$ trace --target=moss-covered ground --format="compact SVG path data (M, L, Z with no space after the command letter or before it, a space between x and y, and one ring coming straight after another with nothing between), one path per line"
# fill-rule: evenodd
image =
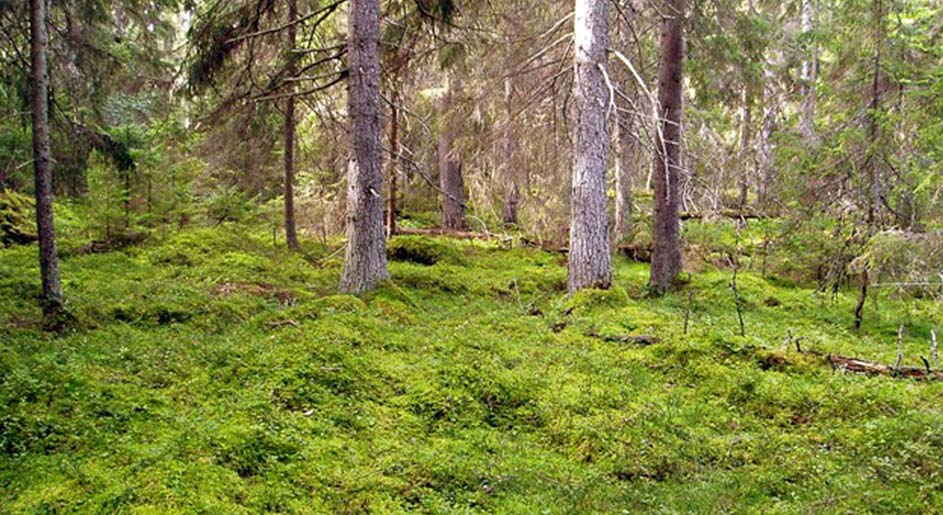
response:
M906 323L905 364L916 365L927 350L934 303L883 299L867 308L863 334L851 332L854 293L824 295L750 272L739 275L747 336L740 336L728 270L709 268L694 274L684 290L656 299L645 297L646 266L618 260L615 289L566 297L564 259L558 254L486 243L404 236L392 242L391 284L363 298L334 295L342 257L333 247L307 243L304 256L274 248L269 235L234 226L190 230L115 252L90 254L65 249L62 270L75 328L65 335L44 335L36 303L39 285L34 245L0 250L0 513L355 513L558 514L691 513L943 513L943 384L834 372L819 353L838 353L893 363L898 323ZM654 344L619 343L620 336L657 336ZM687 335L683 323L691 290L695 295ZM789 337L802 338L800 354Z

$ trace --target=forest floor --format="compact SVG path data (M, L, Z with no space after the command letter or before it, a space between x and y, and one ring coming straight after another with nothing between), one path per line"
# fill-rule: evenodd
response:
M305 257L274 247L266 233L227 225L214 229L193 229L114 252L86 253L64 241L62 269L75 328L60 337L41 333L36 301L39 286L35 247L23 246L0 250L0 513L504 513L529 514L701 513L940 513L943 508L943 382L864 376L832 370L826 352L894 363L898 323L906 321L905 364L916 366L927 352L930 328L921 314L939 308L928 302L882 302L869 306L862 335L851 331L854 293L823 294L747 272L738 277L746 335L741 337L728 270L708 269L694 274L684 290L659 299L645 296L646 265L617 260L615 289L565 295L566 269L560 254L487 243L412 236L393 239L390 285L362 298L334 295L343 255L330 246L307 243ZM686 335L683 329L690 292L695 292Z

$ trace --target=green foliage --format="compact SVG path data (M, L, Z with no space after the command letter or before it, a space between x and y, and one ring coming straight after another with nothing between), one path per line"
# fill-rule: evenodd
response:
M687 290L652 299L642 296L648 267L617 260L614 289L567 295L564 263L556 253L437 238L408 237L409 247L458 253L463 264L392 262L393 282L362 298L333 294L340 273L337 260L322 269L312 264L332 252L303 242L315 254L309 259L271 245L266 229L229 224L215 228L192 229L119 252L71 256L63 262L71 310L82 323L58 338L43 334L34 298L39 289L33 246L0 249L0 454L0 512L81 511L179 513L562 513L772 511L779 513L930 512L943 501L943 440L939 437L941 384L889 378L870 378L833 371L822 357L827 351L893 363L897 323L910 316L904 343L905 365L926 352L933 301L898 302L884 295L860 335L849 332L854 295L828 297L744 270L739 278L748 335L739 337L728 270L710 268L693 276L686 288L694 294L687 335L683 331ZM628 335L657 337L651 346L617 340Z

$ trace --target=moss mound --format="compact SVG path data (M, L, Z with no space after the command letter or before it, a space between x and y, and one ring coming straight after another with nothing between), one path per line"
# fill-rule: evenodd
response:
M35 226L35 203L33 198L10 191L0 191L0 241L5 246L30 243L37 240Z
M466 265L467 261L455 243L450 241L419 236L397 236L389 242L387 250L389 260L407 262L428 266L439 264Z

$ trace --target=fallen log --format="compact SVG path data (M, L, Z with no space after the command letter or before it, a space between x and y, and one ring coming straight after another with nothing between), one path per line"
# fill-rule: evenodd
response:
M682 221L693 220L725 218L739 220L764 219L769 217L766 215L752 210L722 209L722 210L704 213L688 212L682 212L678 214Z
M503 236L494 234L442 228L410 228L398 227L394 235L408 235L431 236L437 236L450 237L458 239L475 239L482 240L503 239Z
M895 377L915 378L933 380L943 380L943 372L937 371L932 371L928 368L912 367L897 367L839 355L828 354L826 357L833 367L833 368L855 373L860 373L870 375L881 375Z

